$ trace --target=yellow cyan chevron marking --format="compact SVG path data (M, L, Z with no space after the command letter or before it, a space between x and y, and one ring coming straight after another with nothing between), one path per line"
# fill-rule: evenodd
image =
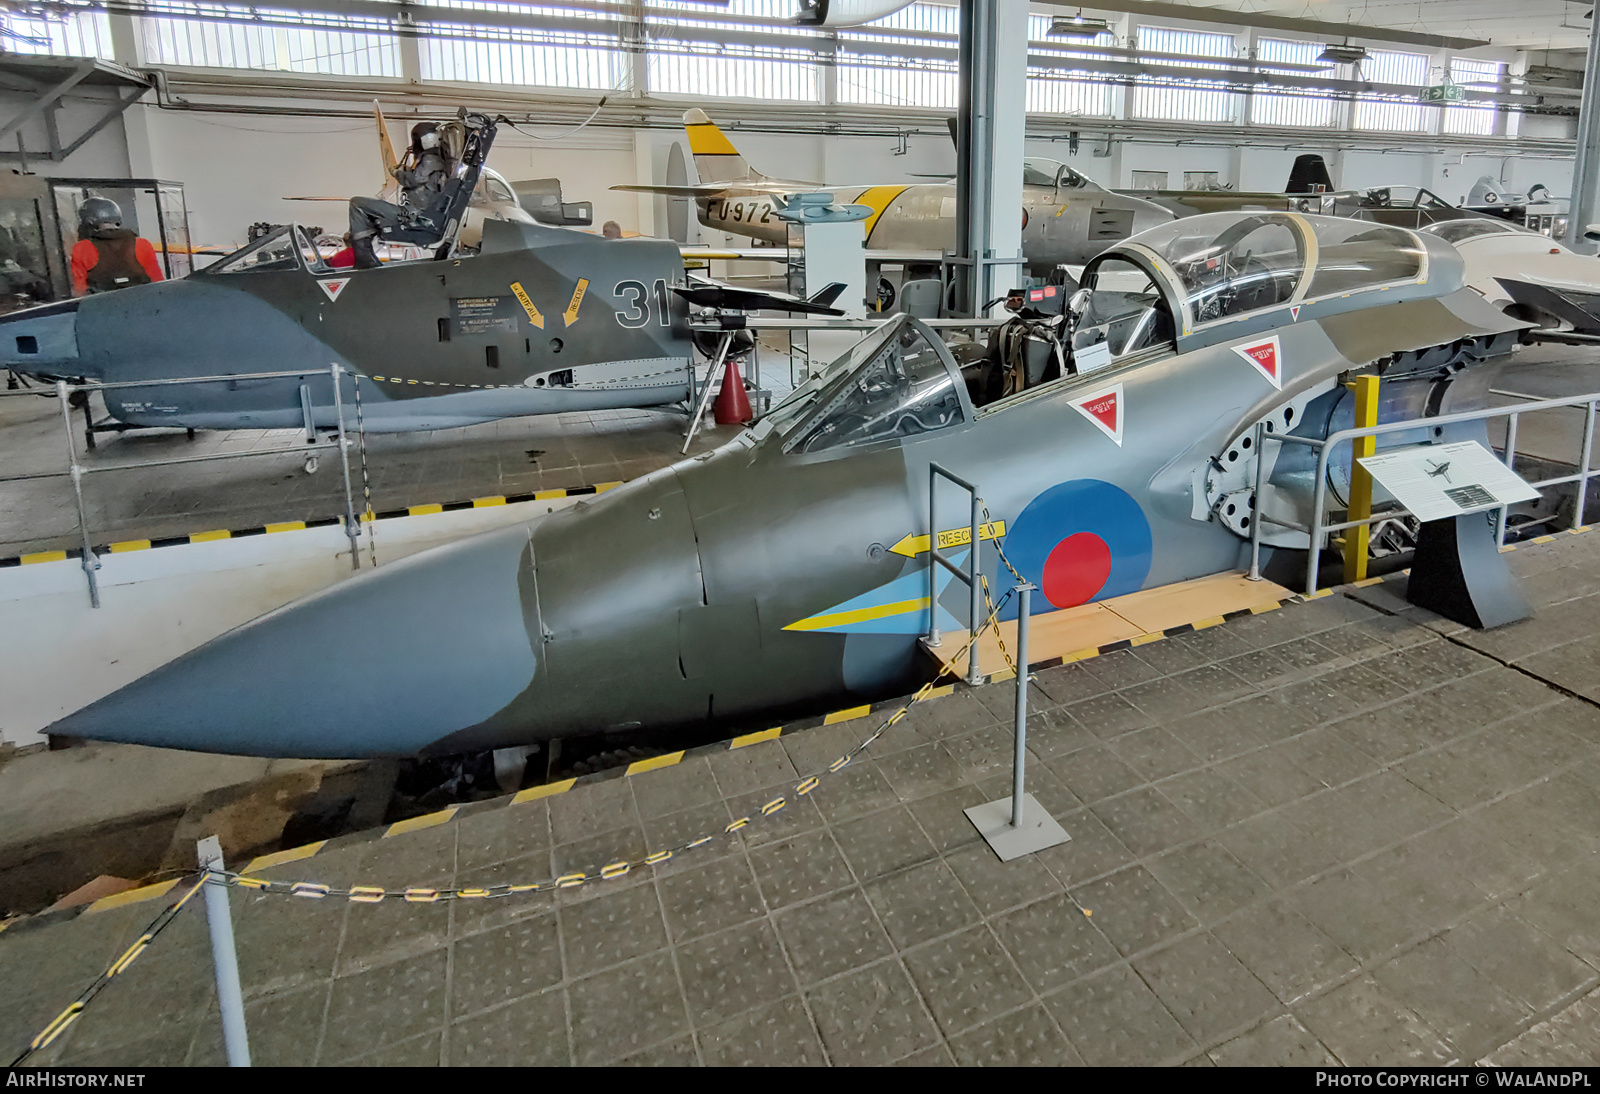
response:
M382 838L387 838L439 825L449 821L458 810L460 806L454 806L441 811L401 821L389 826Z
M579 309L589 284L587 279L580 278L577 282L572 296L568 306L563 314L564 324L568 328L577 321Z
M543 330L545 324L544 317L539 311L523 287L519 282L512 282L510 286L513 293L523 308L533 326Z
M85 910L86 914L94 914L130 904L141 902L162 897L177 884L177 878L102 898L92 903Z
M788 625L782 629L796 631L808 631L819 630L898 615L927 608L929 601L927 596L883 605L809 617Z
M929 535L907 535L890 548L890 552L911 558L929 551ZM941 531L938 537L938 546L941 550L971 544L971 526ZM979 526L980 540L992 540L1002 537L1007 533L1005 521L993 521Z
M295 848L260 856L250 861L242 872L248 874L253 874L272 867L312 857L324 847L327 841L323 840Z
M910 187L904 185L884 185L871 187L864 191L855 199L854 203L866 205L873 210L872 214L864 223L864 234L869 243L876 224L891 203Z
M730 750L746 747L767 741L779 738L782 732L782 726L769 729L737 737L732 740L729 745Z
M576 782L576 778L570 778L565 780L526 789L516 794L512 800L512 804L520 804L564 793L572 789Z
M868 716L871 712L870 704L833 712L825 716L824 725L831 725Z
M715 123L707 123L686 124L685 128L692 155L740 155L736 148Z
M628 777L680 763L685 754L682 750L661 756L635 762L629 765L625 773Z

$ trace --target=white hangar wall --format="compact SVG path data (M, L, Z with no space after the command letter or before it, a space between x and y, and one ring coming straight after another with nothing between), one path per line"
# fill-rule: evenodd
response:
M185 183L194 241L215 247L242 243L251 222L294 220L342 231L344 208L337 202L288 202L290 196L344 196L375 193L383 181L374 125L349 100L277 99L273 114L229 112L227 100L212 100L210 109L172 109L141 101L61 163L30 160L27 168L44 175L161 177ZM1299 152L1317 151L1327 159L1336 187L1351 188L1389 184L1425 186L1450 201L1460 201L1477 177L1491 174L1515 190L1542 182L1561 195L1570 186L1570 157L1341 149L1333 145L1229 147L1227 133L1197 134L1197 142L1176 145L1137 138L1107 140L1085 132L1074 155L1065 140L1029 140L1027 155L1062 160L1102 185L1132 187L1137 171L1165 171L1169 186L1181 188L1185 171L1215 171L1220 181L1240 189L1279 190ZM578 132L539 128L548 141L502 126L489 163L509 179L560 177L567 200L593 201L596 227L612 219L628 232L665 233L665 201L607 189L615 183L665 181L668 149L683 138L681 128L628 129L590 126ZM745 130L729 120L724 129L754 169L776 176L825 183L918 183L954 170L954 149L937 126L924 126L904 137L791 134ZM1568 119L1527 117L1521 129L1528 136L1561 136L1572 128ZM68 103L62 110L62 131L75 133L93 111L92 104ZM400 108L387 107L392 137L399 147L414 116ZM25 147L43 148L43 134L24 131ZM319 116L331 111L358 114L352 117ZM737 114L723 103L722 115Z

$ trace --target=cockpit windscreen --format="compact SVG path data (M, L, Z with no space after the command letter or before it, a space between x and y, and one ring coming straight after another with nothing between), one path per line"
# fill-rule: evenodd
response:
M940 351L929 341L923 329L904 318L892 324L875 350L862 364L834 381L817 399L819 410L784 443L785 452L812 452L922 434L961 422L964 414L954 372Z

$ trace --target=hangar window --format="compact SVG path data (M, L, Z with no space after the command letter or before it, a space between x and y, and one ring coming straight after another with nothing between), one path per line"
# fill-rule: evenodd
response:
M864 341L861 365L834 380L815 400L819 409L784 443L785 452L817 452L833 448L915 436L957 424L965 417L953 370L944 352L931 341L925 328L906 317L886 325L887 330Z

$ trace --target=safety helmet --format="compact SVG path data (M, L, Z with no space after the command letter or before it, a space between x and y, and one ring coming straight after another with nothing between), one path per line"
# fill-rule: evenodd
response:
M92 230L118 229L123 226L122 212L116 202L106 198L97 196L86 199L80 206L78 212L80 226Z
M430 151L438 148L440 144L440 137L437 124L429 122L415 124L412 130L412 146L419 154L426 151Z

